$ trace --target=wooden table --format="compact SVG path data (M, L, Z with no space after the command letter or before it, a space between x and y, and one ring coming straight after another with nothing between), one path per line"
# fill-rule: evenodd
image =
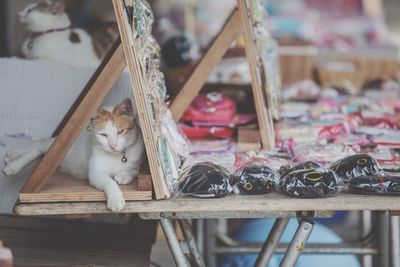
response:
M230 195L226 197L218 199L178 198L172 198L167 200L135 201L127 202L125 207L121 212L128 213L177 213L198 213L221 213L221 218L224 212L228 218L228 213L233 215L235 212L243 216L247 213L284 212L307 211L342 211L371 210L390 211L395 212L400 211L400 197L392 196L356 195L345 191L334 197L314 199L301 199L290 197L278 192L262 195L248 196ZM105 202L77 202L73 203L51 203L17 204L15 207L15 213L28 216L39 215L87 214L104 213L110 213L106 207Z
M359 251L359 255L374 254L377 258L378 266L395 266L396 260L390 259L390 247L392 247L392 258L399 257L399 239L390 239L389 234L390 223L389 212L393 215L398 215L400 210L400 196L383 196L350 194L347 190L334 197L315 199L297 199L278 192L271 193L266 195L246 196L231 195L218 199L178 198L172 198L167 200L137 201L128 202L122 212L127 213L139 213L142 218L149 219L159 219L162 226L170 247L178 266L188 266L184 256L172 225L171 220L176 218L180 222L186 223L188 219L237 218L277 217L276 226L271 232L259 255L260 263L256 266L262 266L271 255L271 251L287 251L289 262L280 266L293 266L293 258L297 258L300 253L293 248L296 242L306 242L313 225L312 219L315 214L324 215L337 211L360 211L364 210L377 211L377 227L372 231L378 233L378 241L376 247L365 248L360 245L324 246L325 251L352 253L349 251ZM42 215L87 214L110 213L106 208L105 202L77 202L75 203L52 203L16 204L15 209L16 214L29 216ZM287 223L287 217L300 216L298 232L300 236L294 236L291 244L286 244L285 250L276 242L271 245L271 239L280 237ZM201 254L195 244L187 242L186 246L192 255L192 259L201 258ZM215 238L213 241L207 240L206 246L207 254L222 250L216 246ZM321 247L309 245L308 252L317 251L322 252ZM215 266L215 258L211 262L208 255L207 266ZM201 259L195 263L200 266L205 266ZM189 239L193 239L193 234L187 231ZM208 224L209 219L206 226L212 230L213 226ZM299 212L303 212L306 216L301 217ZM318 212L309 214L304 212ZM303 228L309 230L301 232Z

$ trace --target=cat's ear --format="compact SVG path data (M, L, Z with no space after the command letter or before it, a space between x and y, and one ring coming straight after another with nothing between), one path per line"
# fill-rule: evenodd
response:
M90 123L92 124L94 123L102 117L105 117L110 115L110 113L106 110L100 107L100 108L97 109L96 113L92 118L91 116Z
M62 0L58 0L53 4L51 6L51 8L50 8L53 15L58 15L62 14L65 10L66 5L64 1Z
M100 108L97 109L97 114L100 116L105 116L109 115L109 112L106 110L100 107Z
M113 112L115 114L119 116L127 115L128 116L133 116L132 102L131 101L129 98L125 98L120 104L114 107Z

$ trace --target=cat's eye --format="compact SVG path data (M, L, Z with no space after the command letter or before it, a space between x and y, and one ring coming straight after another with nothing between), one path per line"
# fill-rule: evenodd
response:
M101 136L107 137L107 134L103 133L100 133Z

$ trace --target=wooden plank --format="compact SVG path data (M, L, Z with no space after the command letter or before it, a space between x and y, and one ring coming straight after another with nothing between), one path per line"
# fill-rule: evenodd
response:
M135 102L137 107L139 119L141 124L150 170L156 198L161 199L169 197L169 192L163 172L161 164L158 157L158 150L157 141L155 139L153 130L149 120L153 114L149 113L145 99L147 96L142 79L141 72L141 66L137 66L138 59L135 58L134 48L132 47L129 39L132 33L128 26L125 12L121 0L113 0L113 3L117 21L119 28L123 47L132 85L133 93L135 97Z
M241 24L243 27L245 42L245 46L246 56L248 60L250 69L253 93L260 131L262 144L262 149L269 150L275 146L275 141L274 128L271 111L268 107L265 96L266 92L265 88L263 88L261 77L261 71L259 67L258 53L255 44L255 39L253 35L252 23L250 17L248 7L245 0L237 0L238 9L241 19Z
M138 177L138 191L152 191L152 180L149 167L146 163L146 165L142 165L141 170Z
M213 42L208 50L200 61L171 105L171 109L172 115L175 121L178 121L205 83L209 75L215 66L219 63L231 44L237 37L241 35L242 31L241 21L237 9L235 9L225 25Z
M259 130L243 128L241 126L238 131L238 135L237 146L240 151L244 151L259 150L261 147L261 138Z
M85 87L84 91L88 91L65 124L53 144L35 169L32 175L24 185L21 191L23 193L29 193L38 192L44 185L47 179L52 175L67 153L92 115L101 104L107 94L118 79L126 65L122 48L119 39L108 54Z
M266 212L317 211L358 210L400 210L400 196L364 195L352 194L346 190L335 197L320 199L305 199L295 198L279 192L261 195L229 195L223 198L215 199L202 199L190 197L182 198L173 198L166 200L154 201L136 201L128 202L123 211L127 213L176 212L186 212L190 213L207 212L213 212L222 214L225 212L240 212L244 214L261 211ZM16 213L22 215L52 215L69 214L92 213L110 213L105 204L106 203L92 202L90 203L65 203L43 204L18 204L15 209Z
M50 202L71 202L94 201L106 201L106 196L103 191L101 191L89 185L87 179L77 179L67 174L61 172L57 172L51 177L50 177L42 188L40 192L20 193L19 200L21 203ZM145 191L138 191L138 179L134 179L133 183L126 185L119 185L124 195L125 201L136 200L152 200L152 194L151 190Z

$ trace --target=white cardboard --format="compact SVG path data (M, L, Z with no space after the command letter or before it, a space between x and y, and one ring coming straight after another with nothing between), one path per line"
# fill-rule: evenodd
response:
M95 69L90 67L74 67L63 65L17 59L11 59L1 58L0 63L0 170L4 168L3 158L6 151L12 147L29 143L29 137L34 139L48 137L53 132L81 91L91 76ZM15 177L6 177L0 171L0 213L11 213L18 196L19 191L24 182L30 174L31 166ZM113 105L118 103L126 97L133 97L128 73L124 71L119 80L104 101L102 105Z

